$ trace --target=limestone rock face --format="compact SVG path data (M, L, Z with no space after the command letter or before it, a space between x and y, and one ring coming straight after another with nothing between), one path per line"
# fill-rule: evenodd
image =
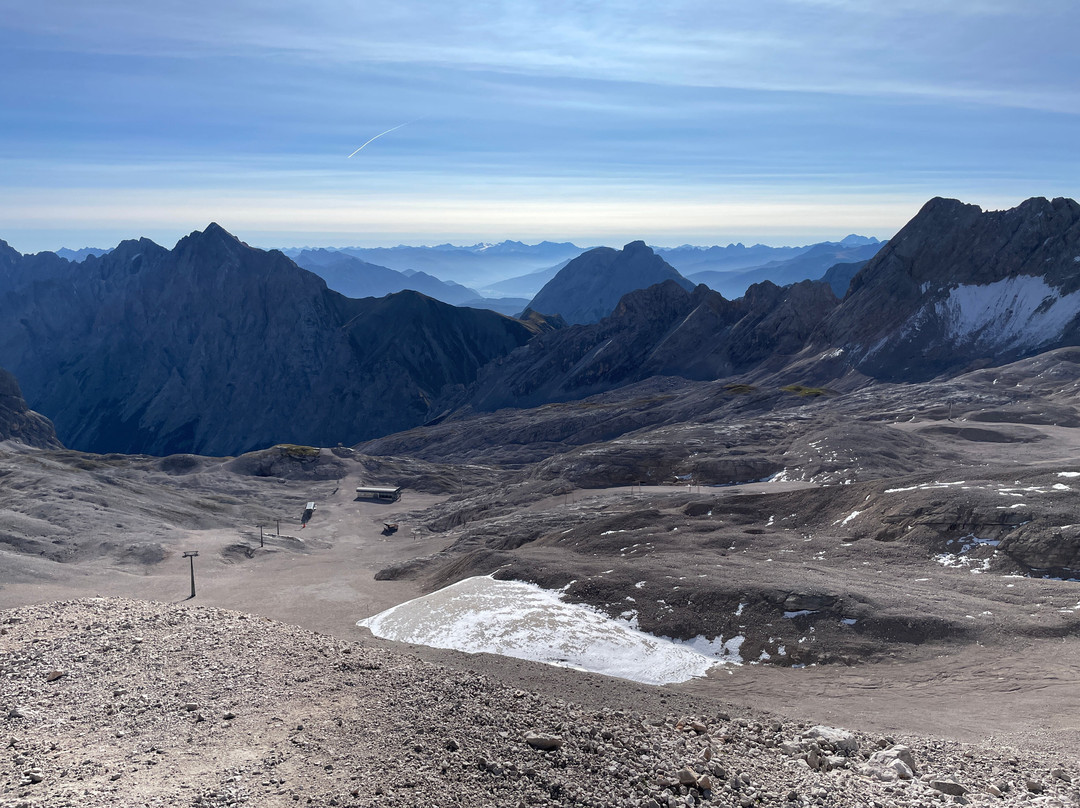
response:
M1011 210L987 212L956 200L933 198L853 279L843 304L830 315L814 338L814 350L844 349L851 363L864 374L891 381L917 381L986 364L1001 364L1048 349L1080 342L1080 205L1070 199L1030 199Z
M410 291L378 299L351 300L327 289L324 282L279 253L251 249L214 223L168 250L148 240L122 242L112 253L75 264L48 253L25 257L0 251L0 302L7 315L0 324L0 361L18 375L31 406L51 416L68 447L99 452L234 454L280 443L327 445L349 443L417 425L430 418L430 404L444 386L469 384L480 366L524 343L536 329L492 312L451 307Z
M61 446L51 422L46 418L28 408L15 377L0 367L0 441L12 440L31 446L42 448L57 448Z
M781 363L804 347L806 339L836 305L836 298L825 283L807 281L783 288L769 282L753 285L744 297L732 302L702 285L689 292L672 280L624 296L610 316L598 323L550 331L481 371L469 402L479 410L492 410L507 406L531 406L580 398L654 376L673 376L701 380L721 378L769 363Z
M571 261L550 280L531 301L528 308L549 315L559 314L569 324L594 323L611 314L623 296L631 292L670 280L689 292L695 286L641 241L636 241L626 245L621 251L605 247L597 248L584 253Z

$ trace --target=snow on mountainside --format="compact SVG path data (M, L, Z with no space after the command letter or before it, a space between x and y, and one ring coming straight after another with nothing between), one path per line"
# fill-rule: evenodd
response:
M948 297L933 304L934 312L945 323L948 337L956 343L970 342L986 348L1013 350L1030 350L1057 341L1080 310L1080 290L1063 296L1041 278L1030 276L1017 276L986 285L960 285L950 291Z
M936 198L931 201L853 277L844 302L825 319L806 351L822 356L841 348L847 365L867 375L889 381L919 381L974 367L1010 362L1037 351L1080 343L1080 220L1080 206L1074 200L1033 198L1009 210L989 211L954 200Z

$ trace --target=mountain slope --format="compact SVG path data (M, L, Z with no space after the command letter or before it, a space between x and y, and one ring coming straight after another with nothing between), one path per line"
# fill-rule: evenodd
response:
M451 280L471 287L486 288L487 284L513 276L524 274L563 262L582 253L584 249L570 243L542 242L533 246L507 240L499 244L484 244L462 247L447 244L432 247L403 245L391 248L340 248L342 252L372 263L400 271L412 270L426 272L444 280Z
M351 298L378 297L405 290L412 290L452 305L460 305L465 302L475 300L480 296L478 292L456 283L443 281L424 272L415 272L408 274L367 262L361 259L336 250L319 249L301 251L293 259L297 265L314 273L323 279L331 289Z
M1051 348L1080 343L1080 206L1074 200L1033 198L1010 210L983 212L978 206L939 198L933 199L852 279L849 294L814 336L813 350L843 349L851 366L868 375L887 380L921 380L981 364L999 364Z
M733 243L726 246L699 247L688 245L670 248L660 248L656 250L667 262L687 276L693 273L710 271L729 272L761 266L768 263L788 260L807 251L811 246L796 246L774 247L761 244L756 244L748 247L741 243Z
M571 324L595 323L612 312L623 296L630 292L670 280L689 291L693 285L642 242L637 241L628 244L620 251L604 247L593 249L572 260L545 285L529 304L529 308L545 314L558 314Z
M15 377L0 367L0 441L13 441L40 448L59 448L61 444L57 438L53 426L49 420L28 408Z
M826 284L806 281L783 289L767 282L753 286L743 298L732 302L702 285L688 292L672 279L625 295L611 315L598 323L581 325L542 334L523 347L483 369L468 400L478 410L494 410L504 406L526 407L581 398L654 376L678 376L690 379L716 379L746 371L768 362L778 362L801 350L807 338L838 302Z
M468 384L481 365L525 342L534 331L522 323L487 311L454 308L409 291L381 299L351 300L327 289L324 282L277 252L254 250L213 224L167 250L147 240L124 242L108 255L74 264L55 257L29 256L19 262L0 250L0 303L9 314L0 325L0 361L18 374L31 405L52 417L66 445L90 451L231 454L280 442L333 445L415 426L429 417L428 406L444 385Z
M781 286L807 279L820 279L829 268L839 263L864 261L873 257L882 248L882 243L873 240L868 243L825 242L813 245L798 255L787 259L771 261L765 264L733 272L694 272L687 276L692 282L705 284L727 296L734 297L741 295L752 284L767 280Z

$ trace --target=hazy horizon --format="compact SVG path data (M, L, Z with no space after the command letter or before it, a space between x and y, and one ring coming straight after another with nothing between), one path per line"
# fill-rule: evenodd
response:
M287 234L252 231L250 238L219 222L224 229L250 246L265 250L278 249L328 248L390 249L401 247L433 248L447 245L462 248L513 241L533 246L545 241L559 243L572 243L579 247L588 248L603 246L620 248L633 241L644 241L654 248L667 249L682 247L724 247L740 243L747 247L758 245L773 247L799 247L827 241L838 242L850 235L873 237L885 242L892 234L884 236L864 232L831 230L824 236L805 234L790 237L763 235L670 243L663 243L633 236L605 240L568 238L520 238L513 235L489 238L438 240L433 235L424 240L400 241L372 236L364 238L353 234L325 234L326 238L315 241L303 241L320 234L296 234L291 240ZM178 241L191 233L204 230L203 226L176 236L167 234L156 238L145 233L133 234L111 241L99 238L96 242L39 247L35 249L21 249L19 244L7 239L0 232L0 240L23 254L67 250L95 249L112 250L120 241L147 238L170 250Z
M470 242L508 238L615 244L639 238L655 244L818 241L852 232L884 238L895 232L933 196L955 197L988 208L1010 207L1031 196L1076 196L1080 175L1080 56L1072 41L1080 11L1070 0L1032 0L1021 7L1006 0L903 0L885 5L841 0L773 0L757 5L678 0L661 8L635 0L598 4L405 1L392 6L240 0L233 3L56 0L47 4L14 4L0 23L0 237L24 251L107 243L140 234L166 244L215 220L252 244Z

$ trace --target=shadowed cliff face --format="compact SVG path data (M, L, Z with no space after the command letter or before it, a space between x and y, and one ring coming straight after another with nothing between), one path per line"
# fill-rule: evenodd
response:
M827 284L808 281L782 288L767 282L752 286L744 297L732 302L702 285L689 292L671 280L625 295L611 315L597 324L576 326L543 334L503 359L497 360L481 372L470 401L477 409L492 410L506 406L529 406L580 398L654 376L676 376L699 380L721 378L753 369L767 362L781 362L804 347L806 338L838 303Z
M60 448L61 445L49 420L35 412L29 410L27 406L15 377L0 367L0 441L11 440L40 448Z
M931 200L853 279L846 298L813 338L813 348L820 351L844 348L850 364L869 376L894 381L920 380L982 364L998 364L1080 340L1076 320L1080 305L1080 205L1069 199L1030 199L1011 210L984 212L977 206L940 198Z
M351 300L328 290L321 279L299 268L280 253L251 249L214 224L167 250L147 240L124 242L108 255L73 264L48 253L5 262L0 269L0 301L9 315L0 326L0 359L19 376L32 406L52 416L67 446L90 451L232 454L280 442L319 444L349 443L417 425L429 417L430 402L446 384L469 384L480 366L525 342L533 332L522 323L485 311L454 308L407 291L381 299Z

